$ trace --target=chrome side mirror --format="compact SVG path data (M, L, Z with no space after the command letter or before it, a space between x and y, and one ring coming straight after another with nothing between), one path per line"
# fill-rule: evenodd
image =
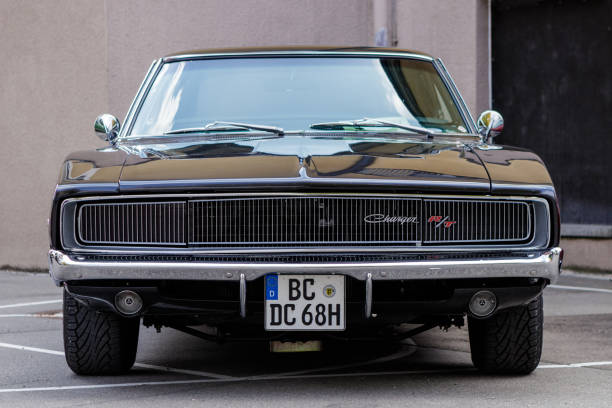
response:
M94 128L95 134L101 139L108 142L113 146L119 134L120 128L120 123L118 119L114 116L109 114L102 114L95 119Z
M493 139L501 134L503 130L504 126L504 121L502 116L499 112L492 110L486 110L480 114L477 123L477 131L481 134L483 138L483 142L488 143L493 143Z

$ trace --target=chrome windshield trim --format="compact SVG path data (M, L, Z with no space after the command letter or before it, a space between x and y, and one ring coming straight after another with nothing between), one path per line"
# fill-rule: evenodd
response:
M216 53L207 53L185 54L166 57L162 58L163 62L172 62L189 60L206 59L235 58L264 57L290 57L294 56L299 57L384 57L410 58L433 62L433 58L429 56L415 53L405 52L377 51L350 51L328 50L304 50L282 51L278 51L256 51L238 52Z
M129 139L135 137L141 137L131 135L134 120L140 111L144 98L148 93L151 85L157 76L162 67L165 63L194 60L217 59L246 58L263 58L267 57L271 58L294 57L339 57L352 58L365 57L369 58L384 57L389 57L420 60L432 63L440 75L440 72L436 65L436 60L429 56L407 52L353 51L318 51L314 50L310 51L270 51L248 52L201 54L189 54L160 58L153 63L138 91L135 98L131 104L116 142L120 143L122 139ZM477 133L475 125L470 133ZM443 82L448 82L442 74L441 75ZM461 113L461 106L458 107ZM472 126L473 122L467 125Z
M117 139L118 142L125 137L129 130L131 130L132 123L137 110L139 110L141 102L144 96L146 90L148 90L153 78L157 73L160 67L161 67L162 59L157 59L152 63L139 88L129 108L123 123L123 125Z
M459 91L453 79L440 57L433 60L434 66L438 71L443 80L449 88L449 90L458 107L464 121L471 128L470 133L478 133L473 117L463 97Z
M304 273L341 274L365 281L370 273L373 280L467 279L482 278L544 278L554 284L560 273L560 264L561 248L556 247L546 251L537 257L512 257L497 259L477 258L461 260L419 261L351 263L275 263L161 262L80 261L60 251L49 250L50 275L57 282L81 280L127 279L164 280L223 280L238 281L242 278L251 281L270 273Z

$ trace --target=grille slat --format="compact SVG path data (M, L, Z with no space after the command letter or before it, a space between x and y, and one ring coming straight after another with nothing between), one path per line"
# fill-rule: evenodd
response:
M86 245L160 245L202 247L240 247L263 246L272 248L286 246L377 246L411 244L416 245L451 245L465 243L527 243L533 234L532 204L523 201L501 200L365 196L285 196L233 198L217 198L154 202L101 202L80 204L77 225L79 240Z

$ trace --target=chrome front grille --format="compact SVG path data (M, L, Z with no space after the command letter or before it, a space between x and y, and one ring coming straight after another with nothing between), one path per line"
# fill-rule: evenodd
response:
M81 202L75 214L76 237L82 246L161 246L194 248L267 247L329 247L426 246L480 244L525 244L532 240L534 232L534 203L527 201L513 200L377 196L327 195L278 195L278 196L191 198L152 202Z
M425 199L424 204L424 210L426 215L425 238L424 243L442 243L451 242L455 243L476 242L523 242L529 239L531 234L531 214L528 203L519 201L465 200L433 200Z
M181 201L175 202L125 203L98 203L81 205L78 217L78 225L79 237L82 242L89 244L134 244L157 245L184 245L186 240L185 227L185 202Z
M421 230L418 219L421 208L421 199L407 199L351 197L265 197L257 198L189 201L190 244L205 245L257 245L261 244L284 245L317 245L344 244L359 245L412 243L420 241ZM384 222L383 216L400 218L406 222Z

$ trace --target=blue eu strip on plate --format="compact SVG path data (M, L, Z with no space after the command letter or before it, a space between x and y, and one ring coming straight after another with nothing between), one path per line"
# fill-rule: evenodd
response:
M266 300L278 300L278 279L277 275L267 275L266 278Z

